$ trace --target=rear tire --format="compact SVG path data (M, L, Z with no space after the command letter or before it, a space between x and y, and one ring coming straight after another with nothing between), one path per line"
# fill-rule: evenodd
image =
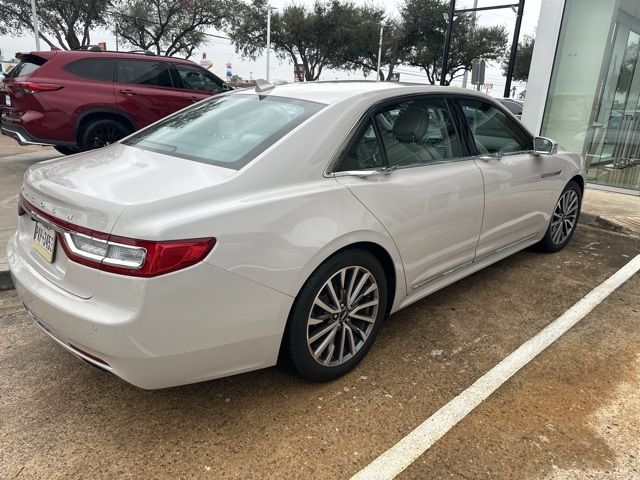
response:
M580 214L582 197L582 192L578 184L572 180L566 186L556 204L546 233L542 240L537 244L538 249L543 252L552 253L562 250L570 241L576 229Z
M380 328L387 310L387 281L384 270L377 258L366 250L354 249L341 252L328 259L310 276L294 302L285 335L285 340L292 365L301 376L308 380L322 382L333 380L354 368L370 349Z
M104 147L125 137L130 133L130 129L120 121L108 118L104 118L91 121L83 130L80 141L82 148L87 150Z

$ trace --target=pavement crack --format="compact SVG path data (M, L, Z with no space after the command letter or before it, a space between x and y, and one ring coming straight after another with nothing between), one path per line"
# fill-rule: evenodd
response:
M24 470L25 466L22 466L21 468L16 474L13 478L14 479L18 477L23 470Z

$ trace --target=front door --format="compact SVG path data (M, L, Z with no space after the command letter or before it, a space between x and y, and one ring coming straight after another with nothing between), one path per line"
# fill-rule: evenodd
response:
M348 187L357 198L377 217L396 243L402 258L409 292L473 262L482 221L484 200L482 176L472 157L467 156L447 102L442 99L426 97L422 99L409 99L381 108L362 127L336 170L336 178ZM387 166L389 172L363 177L348 174L349 171L370 170Z
M532 153L533 139L517 122L493 104L474 98L461 98L459 102L478 155L476 162L482 173L485 187L485 207L483 224L476 255L478 260L500 251L523 244L543 235L550 220L550 214L563 187L561 177L562 169L557 159L551 155L536 156Z

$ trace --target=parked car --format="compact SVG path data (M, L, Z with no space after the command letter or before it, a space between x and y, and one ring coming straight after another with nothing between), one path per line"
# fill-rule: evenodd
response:
M523 101L510 98L501 98L497 100L508 109L516 118L521 119L522 114L524 105Z
M15 54L20 62L7 76L2 85L2 100L5 106L2 116L2 133L15 139L22 144L52 145L61 152L67 154L108 145L127 135L195 102L230 89L220 78L191 61L170 57L130 53L83 50L79 51L45 51Z
M569 242L576 228L585 180L584 165L579 155L559 151L554 141L533 136L492 98L468 90L384 82L318 82L270 87L260 82L256 89L223 94L177 113L103 149L34 165L27 171L20 194L19 229L8 245L9 266L17 291L34 320L60 345L84 360L143 388L158 388L216 378L274 365L280 354L287 355L302 377L316 381L331 380L355 367L371 347L385 317L443 287L533 244L545 252L557 252Z

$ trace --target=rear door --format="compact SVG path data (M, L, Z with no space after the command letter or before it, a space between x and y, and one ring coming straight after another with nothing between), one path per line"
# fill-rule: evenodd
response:
M174 89L170 68L170 63L165 61L151 58L151 59L118 59L117 77L115 92L119 108L130 114L137 126L141 128L162 118L184 107L183 101Z
M518 123L492 103L476 98L460 98L459 103L471 137L471 143L478 156L476 162L482 173L485 185L485 207L483 224L477 250L477 260L524 243L542 235L550 219L549 215L561 189L561 178L562 168L555 156L549 155L534 156L533 151L533 139Z
M442 98L424 97L396 101L377 110L362 126L336 169L336 178L350 189L353 193L382 223L398 246L404 266L409 292L438 279L473 262L482 220L484 202L483 179L479 169L461 141L457 122L451 113L449 102ZM357 171L374 169L382 167L391 168L391 172L357 177Z

